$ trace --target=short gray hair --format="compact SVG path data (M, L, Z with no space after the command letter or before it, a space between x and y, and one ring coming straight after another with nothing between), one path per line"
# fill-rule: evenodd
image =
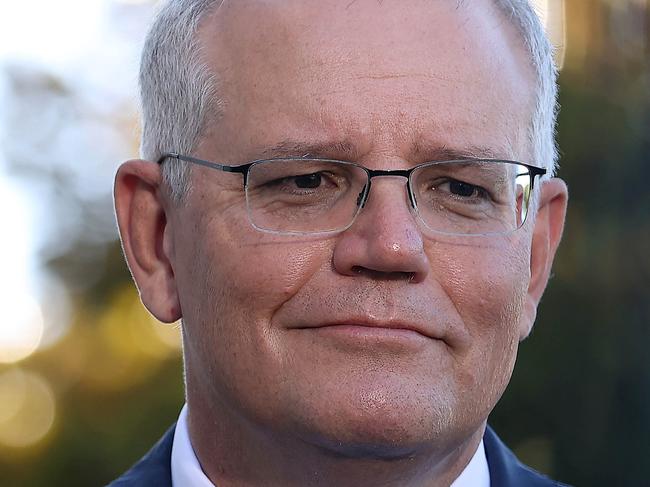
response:
M190 154L201 140L209 120L219 117L221 106L217 91L217 76L206 63L198 33L202 21L221 4L223 0L167 0L163 4L153 22L144 44L140 69L140 89L142 120L141 156L155 162L164 153L169 151ZM504 15L519 31L529 52L537 78L535 109L528 133L532 151L533 163L545 167L550 175L554 173L557 161L557 149L555 141L555 129L557 114L557 71L553 57L553 50L539 18L528 0L493 0ZM165 164L163 168L163 177L176 201L181 200L188 188L188 166L183 164Z
M535 106L531 124L529 130L529 139L533 152L531 162L547 169L548 177L554 175L557 167L558 153L556 142L556 125L558 110L558 89L557 82L558 72L554 58L554 50L537 14L528 0L493 0L497 6L502 12L513 24L521 34L531 57L532 64L537 77Z
M139 81L142 120L141 155L146 160L157 161L165 152L191 153L200 140L209 119L217 117L220 111L220 104L217 94L216 76L204 60L203 47L197 34L203 19L221 4L221 0L168 0L160 8L146 37L141 58ZM175 200L180 200L187 191L189 170L183 164L165 164L162 174Z

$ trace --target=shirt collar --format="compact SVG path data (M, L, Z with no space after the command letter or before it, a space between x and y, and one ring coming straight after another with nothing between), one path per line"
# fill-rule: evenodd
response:
M483 441L482 438L477 449L469 463L461 473L457 479L452 483L450 487L490 487L490 477L488 464Z
M171 461L172 483L173 487L191 486L196 487L215 487L203 472L190 441L187 420L187 405L185 404L181 411L176 425L172 448ZM457 479L449 487L490 487L489 469L482 439L477 450L468 464Z
M185 404L181 411L176 425L172 448L171 459L171 465L172 487L185 487L189 486L198 487L214 487L214 485L203 472L190 441L187 419L187 404Z

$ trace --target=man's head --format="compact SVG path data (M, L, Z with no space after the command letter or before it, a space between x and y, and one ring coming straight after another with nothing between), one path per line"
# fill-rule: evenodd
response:
M324 451L327 458L415 458L427 452L441 462L479 440L486 419L509 381L519 342L529 334L563 226L567 190L559 180L547 180L540 187L536 210L520 230L499 236L453 236L426 232L414 213L402 178L385 177L375 182L364 208L350 228L336 234L297 236L259 232L249 222L241 176L200 167L184 168L191 191L168 170L166 184L157 165L133 160L119 170L116 185L116 205L124 249L145 306L163 322L182 318L187 391L192 433L199 452L223 454L223 440L244 450L254 441L287 448L301 444L311 460ZM143 62L144 155L151 160L170 150L229 165L278 156L308 156L353 161L373 170L407 169L445 154L482 153L553 168L554 75L548 47L530 33L532 10L517 2L424 0L290 1L232 0L224 2L176 2L188 10L171 10L161 18L186 16L188 31L160 29L149 38ZM181 71L174 80L162 73L169 45L192 40L194 27L196 48L170 66ZM185 164L170 159L163 166ZM165 99L182 90L188 95Z

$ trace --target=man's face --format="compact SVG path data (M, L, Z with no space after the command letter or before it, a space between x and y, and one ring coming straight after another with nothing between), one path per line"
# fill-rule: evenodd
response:
M190 197L168 215L173 272L182 310L189 400L215 411L233 411L253 424L278 432L293 432L306 441L349 452L380 449L409 451L421 444L465 438L480 427L509 382L519 340L528 329L521 316L530 276L530 229L526 227L507 237L444 238L425 233L410 210L403 177L374 180L369 200L352 227L337 235L325 237L284 237L256 231L247 219L241 175L194 167ZM503 158L530 162L526 133L532 111L532 72L517 33L487 2L418 1L330 0L324 2L250 1L227 2L203 27L201 33L211 65L218 74L224 116L212 125L194 156L232 164L276 156L301 156L308 145L312 156L351 160L373 169L405 169L437 157L442 151L484 151Z

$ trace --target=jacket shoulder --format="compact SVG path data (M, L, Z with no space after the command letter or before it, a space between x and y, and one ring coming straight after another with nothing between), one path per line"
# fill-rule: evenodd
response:
M521 463L510 449L501 441L493 430L488 425L484 435L484 441L485 449L491 480L491 487L571 487L566 484L555 481L527 466Z
M140 486L171 487L171 454L175 428L175 423L167 431L164 435L148 453L125 473L120 477L109 484L108 487L129 487Z

